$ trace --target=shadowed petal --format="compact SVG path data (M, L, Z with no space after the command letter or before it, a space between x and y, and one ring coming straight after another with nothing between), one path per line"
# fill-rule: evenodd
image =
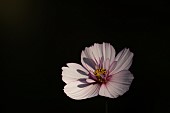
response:
M122 70L128 70L130 67L132 63L133 53L128 50L130 49L126 49L122 50L121 52L118 52L120 53L116 56L115 61L117 61L117 64L112 74L116 73Z
M121 95L123 95L127 90L128 92L131 83L134 77L133 76L130 72L131 71L122 71L118 73L113 76L112 77L106 84L102 84L99 92L99 95L112 98L116 98Z
M76 87L82 88L86 87L92 84L80 84Z
M80 65L75 63L68 63L67 66L69 67L62 67L62 71L63 69L62 74L62 80L66 83L70 83L68 82L74 81L81 78L88 78L88 74L89 72ZM80 71L84 73L83 74L81 73L80 72Z
M83 84L79 81L74 81L76 82L71 82L64 87L64 91L66 94L68 96L73 99L79 100L93 97L98 95L99 89L100 88L99 84L92 84L88 85L90 84L86 84L80 85Z
M121 71L112 76L112 78L107 82L106 87L108 87L104 90L109 90L107 91L111 94L107 97L111 96L109 97L114 98L115 98L119 96L124 94L124 93L128 91L134 77L133 76L130 72L131 71L123 70L125 71Z
M90 83L92 83L97 82L92 79L86 78L82 78L77 80L85 84Z
M79 69L77 69L77 72L81 74L81 75L85 75L88 76L87 73Z
M93 68L91 64L89 68L88 66L90 65L87 66L87 64L90 64L86 62L85 58L88 59L89 59L93 60L93 64L97 65L101 64L100 65L102 64L103 66L103 62L106 61L107 58L111 64L114 61L115 57L115 50L112 45L108 44L110 43L105 43L101 44L95 43L94 46L88 47L87 46L83 52L82 50L81 57L81 61L83 65L84 66L89 69L93 71L94 71L94 66ZM104 58L103 59L103 60L100 59Z
M88 58L83 58L84 63L85 63L91 68L94 70L95 70L95 65L96 65L94 61L92 59Z
M88 70L90 71L94 71L94 63L93 65L94 61L91 57L88 52L84 51L82 51L81 56L81 62L84 67ZM92 60L93 60L93 61L92 62ZM89 64L89 62L90 62L90 63ZM95 62L95 64L96 64L96 63Z

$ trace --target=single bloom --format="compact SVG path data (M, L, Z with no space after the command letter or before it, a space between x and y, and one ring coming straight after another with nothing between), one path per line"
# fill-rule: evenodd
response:
M133 79L134 79L133 74L128 70L130 67L132 63L133 54L130 50L126 48L121 51L116 55L115 49L109 43L105 43L101 44L95 43L92 47L87 47L82 51L81 56L81 61L82 65L80 65L76 63L67 63L67 67L62 67L62 79L66 84L64 88L64 93L65 91L66 95L73 99L79 100L94 97L98 95L107 97L111 98L115 98L119 96L124 94L127 90L128 91Z

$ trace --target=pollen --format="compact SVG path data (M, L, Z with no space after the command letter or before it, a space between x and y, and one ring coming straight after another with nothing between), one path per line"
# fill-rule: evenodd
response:
M104 81L101 76L102 75L106 75L106 69L100 68L102 69L97 69L94 71L94 75L97 77L98 81L103 82Z

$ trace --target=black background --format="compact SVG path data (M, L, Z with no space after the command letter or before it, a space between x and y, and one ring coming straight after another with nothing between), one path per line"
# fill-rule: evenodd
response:
M47 1L37 1L7 0L1 2L0 15L1 19L0 22L1 30L0 34L1 52L1 63L2 67L1 76L2 80L1 97L1 111L4 113L55 113L59 112L64 113L104 113L105 109L105 101L108 101L109 113L113 112L114 113L170 113L169 107L170 101L168 96L169 94L169 83L170 79L169 70L169 54L168 41L170 28L169 7L164 5L166 2L158 2L159 5L132 5L124 3L120 5L116 5L115 3L99 2L69 2ZM61 67L66 65L69 62L81 63L80 60L81 51L86 47L93 45L95 43L101 43L103 42L107 42L112 44L118 52L127 46L134 54L134 60L130 70L133 73L135 78L131 86L129 91L119 98L114 99L110 99L98 96L93 98L79 101L73 100L66 96L63 91L64 84L61 78Z

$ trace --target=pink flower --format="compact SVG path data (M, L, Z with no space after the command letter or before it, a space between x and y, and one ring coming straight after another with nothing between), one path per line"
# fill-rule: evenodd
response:
M124 49L115 56L115 50L111 44L107 43L99 44L95 43L94 45L90 47L86 47L84 51L82 51L81 56L81 62L83 66L80 65L75 63L67 63L67 67L62 67L62 79L66 84L64 88L64 93L65 91L66 95L73 99L79 100L93 97L98 95L107 97L111 98L115 98L119 96L124 94L127 90L128 91L134 77L133 77L132 73L128 70L130 67L132 63L133 53L128 49Z

